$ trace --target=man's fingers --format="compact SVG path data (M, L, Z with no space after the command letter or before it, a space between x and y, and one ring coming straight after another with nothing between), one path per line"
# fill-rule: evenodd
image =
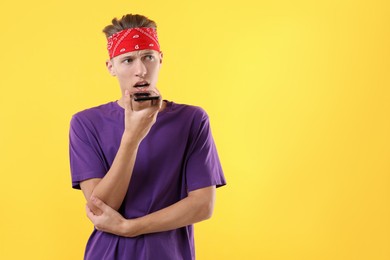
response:
M99 224L96 224L96 221L98 216L94 214L90 208L89 209L88 205L86 205L86 210L87 216L91 221L94 225L97 230L101 230Z
M91 221L93 217L94 215L95 217L95 215L88 206L87 204L86 206L86 212L87 216Z
M124 106L126 110L133 110L132 107L131 97L130 94L129 90L125 90L124 97Z

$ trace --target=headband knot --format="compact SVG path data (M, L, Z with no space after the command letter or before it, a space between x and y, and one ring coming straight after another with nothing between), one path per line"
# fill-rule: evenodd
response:
M123 30L112 35L107 38L107 48L109 53L110 59L115 57L124 53L141 50L147 49L151 49L160 52L160 47L158 41L157 33L156 29L147 27L140 27L138 28L132 28Z

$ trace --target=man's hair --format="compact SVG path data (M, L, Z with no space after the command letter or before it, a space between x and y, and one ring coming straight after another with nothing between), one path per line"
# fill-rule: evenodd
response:
M155 22L142 15L134 14L126 14L120 19L115 18L112 20L112 24L106 26L103 30L107 38L112 35L125 29L135 28L140 27L147 27L157 29L157 26Z

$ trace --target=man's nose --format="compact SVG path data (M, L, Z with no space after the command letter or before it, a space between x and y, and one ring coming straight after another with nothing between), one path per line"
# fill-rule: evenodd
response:
M144 77L146 75L147 71L146 67L142 60L137 60L135 66L136 66L135 71L136 76L140 77Z

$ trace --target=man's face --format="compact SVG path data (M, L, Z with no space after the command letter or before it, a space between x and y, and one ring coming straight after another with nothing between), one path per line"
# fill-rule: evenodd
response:
M121 90L123 95L126 89L131 92L140 91L157 90L156 86L161 65L162 59L162 54L152 50L142 50L125 53L117 56L107 62L107 67L111 75L116 76L119 82Z

